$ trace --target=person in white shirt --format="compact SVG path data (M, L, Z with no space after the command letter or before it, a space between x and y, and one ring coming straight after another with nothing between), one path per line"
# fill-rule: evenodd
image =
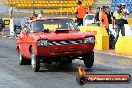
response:
M126 4L124 2L122 5L122 10L124 14L123 18L124 20L124 24L128 24L128 20L127 22L129 14L129 10L126 8Z
M37 19L43 18L44 16L44 15L43 11L42 11L38 14Z
M37 19L43 18L43 15L42 14L38 14Z

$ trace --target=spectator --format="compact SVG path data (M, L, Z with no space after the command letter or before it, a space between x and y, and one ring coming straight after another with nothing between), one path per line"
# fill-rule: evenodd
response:
M108 34L109 36L109 25L107 16L105 12L106 12L106 7L104 6L102 6L101 11L99 14L99 18L100 26L105 27Z
M38 15L34 12L33 13L30 17L30 20L36 19Z
M116 30L115 28L116 32L116 36L117 34L116 39L117 42L117 38L118 40L120 29L121 31L122 36L125 36L125 30L124 25L123 14L122 9L119 5L116 10L117 10L117 11L113 13L113 20L112 25L113 23L113 28L114 30L114 25L117 25L115 26Z
M109 6L106 7L106 12L105 12L107 16L109 24L112 24L112 18L111 20L112 14L110 11Z
M93 12L91 8L91 6L89 6L87 13L88 14L93 14Z
M39 16L34 12L33 15L35 17Z
M38 14L37 19L43 18L42 14Z
M43 18L44 16L44 14L42 10L41 10L39 14L37 15L37 19Z
M122 5L123 14L124 14L123 18L124 20L124 24L128 24L128 20L127 22L129 14L129 10L126 8L126 4L124 2Z
M44 17L44 12L41 10L42 17Z
M99 21L99 19L100 7L98 7L96 13L95 14L95 18L94 16L95 21Z
M81 4L83 3L79 0L77 4L78 4L78 6L75 11L75 14L77 18L77 22L78 26L82 26L81 25L83 26L83 19L85 16L85 12L86 6Z

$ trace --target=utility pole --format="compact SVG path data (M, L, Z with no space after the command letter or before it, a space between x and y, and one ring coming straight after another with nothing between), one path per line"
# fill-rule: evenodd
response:
M34 0L33 1L33 14L35 10L34 9Z
M15 36L14 27L14 22L12 14L13 14L13 7L11 7L10 3L9 6L9 10L10 22L10 36L13 37ZM10 1L11 1L12 0L10 0Z
M61 1L61 18L62 16L62 7L63 9L62 5L63 1Z

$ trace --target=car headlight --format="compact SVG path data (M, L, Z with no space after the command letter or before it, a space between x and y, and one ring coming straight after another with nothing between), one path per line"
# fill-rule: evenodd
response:
M48 40L39 40L37 43L38 46L48 46Z
M84 43L95 43L95 38L93 37L89 37L84 39Z

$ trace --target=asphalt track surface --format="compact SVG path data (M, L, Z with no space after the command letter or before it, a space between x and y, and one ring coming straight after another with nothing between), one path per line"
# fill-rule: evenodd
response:
M83 68L84 66L83 61L79 60L75 60L74 59L73 64L62 65L54 63L55 64L49 65L43 65L40 72L33 72L31 66L29 65L23 66L25 65L20 66L18 57L19 58L15 49L15 39L13 38L1 38L0 36L0 88L132 88L132 82L128 84L86 84L83 86L78 85L76 81L77 68L81 65ZM128 74L132 75L132 58L128 58L120 57L104 54L99 53L95 53L95 63L92 69L86 69L86 72L90 74Z

